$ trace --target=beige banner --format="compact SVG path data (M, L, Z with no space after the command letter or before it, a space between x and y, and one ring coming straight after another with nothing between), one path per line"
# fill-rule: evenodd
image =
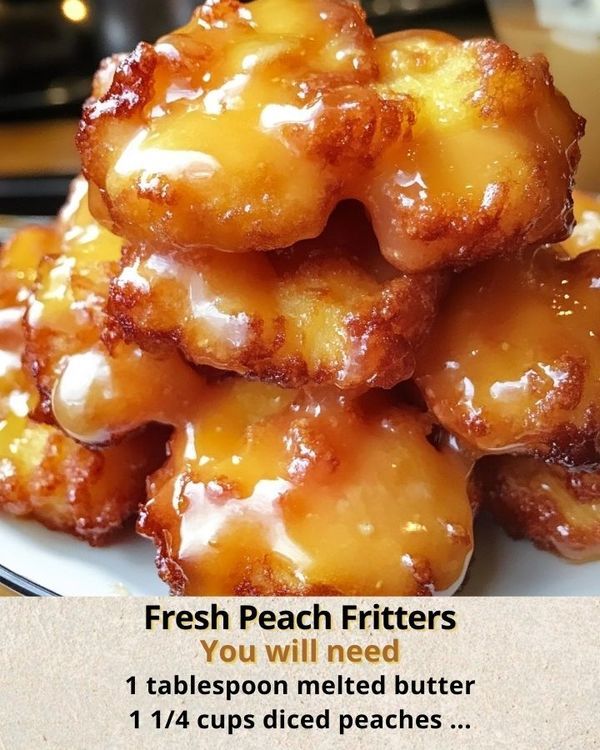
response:
M3 637L0 670L0 749L5 750L76 750L134 748L303 748L311 747L443 749L588 750L600 747L600 696L598 674L600 635L600 600L594 599L340 599L109 599L5 599L0 602L0 631Z

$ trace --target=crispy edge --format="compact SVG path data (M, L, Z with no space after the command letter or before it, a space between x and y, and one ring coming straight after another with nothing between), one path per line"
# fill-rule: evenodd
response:
M280 358L277 354L286 341L285 316L275 318L276 335L268 341L263 336L264 320L247 315L251 332L250 341L219 366L249 377L291 389L311 384L333 384L344 389L363 386L390 388L413 375L415 364L415 352L424 340L434 319L438 304L446 285L446 278L438 274L423 274L411 277L401 276L383 284L380 291L361 304L364 311L347 316L345 325L349 340L347 352L355 348L360 353L359 376L349 377L335 367L322 365L312 373L304 356L300 352ZM176 345L191 363L216 365L208 350L205 357L186 334L184 325L158 331L145 324L135 312L157 303L151 289L148 293L133 284L124 284L114 278L110 287L107 310L116 323L125 341L133 341L147 349L167 341ZM125 249L122 269L134 261L135 250Z
M558 466L530 457L501 456L484 458L476 466L475 475L481 488L484 507L488 509L498 524L514 539L529 539L540 549L557 553L571 560L580 562L600 558L600 512L595 522L588 526L571 524L542 485L544 474L552 475L562 486L570 496L574 504L590 504L600 502L600 463L571 467Z

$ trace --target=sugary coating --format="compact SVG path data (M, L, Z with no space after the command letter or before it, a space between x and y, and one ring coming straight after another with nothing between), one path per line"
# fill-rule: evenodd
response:
M482 482L484 502L499 523L515 538L529 538L539 548L553 551L573 561L582 562L600 559L600 472L598 464L573 468L552 465L530 457L503 456L484 459L478 466L477 473Z
M35 386L22 366L23 334L22 321L26 296L34 277L37 263L46 252L55 249L56 236L52 229L32 227L20 231L3 250L0 263L0 509L15 515L32 517L50 528L72 533L94 545L104 543L137 509L144 496L146 475L156 469L164 459L164 443L155 432L146 432L105 451L94 451L80 446L53 426L36 423L28 415L36 407L37 397Z
M600 426L600 252L588 252L568 261L556 248L546 247L509 260L494 260L467 271L456 279L417 362L417 381L430 408L445 428L479 451L531 453L551 460L579 464L592 460L596 450L595 443Z
M74 182L69 200L61 214L55 232L56 251L41 262L34 292L30 300L25 320L27 332L26 362L35 378L41 397L37 416L49 422L56 422L65 432L83 443L106 444L152 421L171 424L201 386L201 378L183 360L176 351L155 346L151 352L144 352L137 346L122 342L116 332L105 333L106 322L105 307L111 273L117 271L121 250L121 240L104 229L91 217L87 203L87 185L83 179Z
M372 390L358 398L330 388L294 391L235 377L210 386L185 428L176 431L170 446L170 459L149 482L149 501L139 520L139 532L154 539L158 549L157 562L160 574L176 595L427 595L459 586L472 551L472 514L466 487L468 467L458 454L437 449L427 438L432 426L428 417L409 407L395 404L391 392Z
M122 53L117 53L102 59L93 78L92 83L91 98L94 100L106 95L112 83L115 72L119 64L125 60L126 55Z
M570 237L561 243L562 247L572 258L590 250L600 250L600 196L575 190L573 194L574 204L574 214L577 223Z
M321 234L334 206L345 197L361 200L371 215L384 257L403 271L464 264L524 246L563 239L572 224L570 189L584 123L555 90L544 59L521 59L502 43L487 39L462 43L448 35L420 31L404 32L375 41L358 3L346 0L259 0L243 5L233 0L210 0L196 10L189 24L152 44L142 43L118 65L107 93L87 103L78 138L84 172L90 182L93 214L132 243L197 251L206 247L235 252L278 249Z
M321 236L281 251L236 255L208 249L199 251L162 251L127 248L120 273L111 286L109 310L129 336L141 343L169 339L177 343L190 361L232 371L293 388L310 383L327 383L343 388L366 386L390 387L414 374L415 349L421 344L433 320L442 283L439 274L402 275L382 259L369 222L358 203L339 205Z

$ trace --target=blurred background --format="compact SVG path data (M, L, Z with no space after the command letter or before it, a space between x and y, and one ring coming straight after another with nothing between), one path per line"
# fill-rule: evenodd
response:
M0 211L7 232L19 221L11 215L52 215L63 201L69 180L78 170L78 157L73 141L81 105L89 90L91 77L100 59L113 52L131 50L140 39L152 41L166 31L184 23L197 3L193 0L0 0ZM600 134L600 0L487 0L414 0L363 0L363 4L378 35L406 27L431 27L443 29L463 38L495 34L523 53L546 52L559 85L571 99L575 108L591 120L583 149L585 157L580 179L581 187L600 189L597 165L600 159L591 155L594 128L598 142Z

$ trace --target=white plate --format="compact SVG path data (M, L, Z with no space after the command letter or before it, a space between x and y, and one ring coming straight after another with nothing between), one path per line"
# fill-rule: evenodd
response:
M106 548L93 548L66 535L49 531L33 522L3 517L0 521L0 565L20 579L12 579L13 585L36 593L36 586L61 595L159 595L169 593L155 573L153 544L132 534ZM600 562L581 565L570 564L549 553L541 552L525 541L515 542L483 518L478 524L476 551L462 595L600 595Z
M151 542L132 534L105 548L94 548L66 534L49 531L37 523L3 516L0 522L0 566L9 571L5 576L8 585L26 592L30 583L56 594L68 596L106 595L155 595L168 594L167 588L158 578L154 564L154 549ZM10 572L22 580L11 580Z
M477 523L475 553L468 580L460 594L466 595L527 596L532 595L555 596L600 596L600 562L581 564L570 563L551 553L538 550L528 540L514 541L486 517L482 517Z

